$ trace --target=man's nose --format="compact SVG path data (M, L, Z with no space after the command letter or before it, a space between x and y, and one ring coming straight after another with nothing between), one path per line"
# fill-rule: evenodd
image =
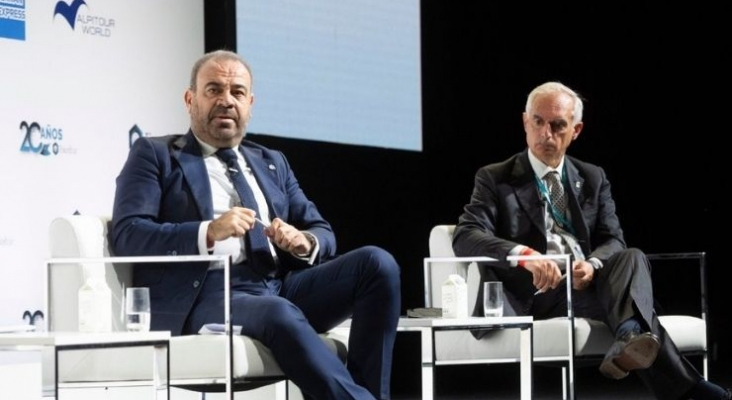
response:
M223 92L217 99L217 104L220 106L228 108L232 106L233 104L233 97L230 93L226 92Z
M553 136L553 132L551 124L545 124L540 130L542 137L547 138L547 139L552 137Z

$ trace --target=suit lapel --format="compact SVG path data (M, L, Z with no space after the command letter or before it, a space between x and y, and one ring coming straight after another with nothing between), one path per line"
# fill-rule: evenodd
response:
M238 146L245 159L249 168L251 168L259 186L262 191L267 202L267 206L270 214L270 221L278 216L277 212L273 206L273 202L274 196L279 192L274 184L276 175L276 166L269 160L265 158L261 150L242 145Z
M569 207L572 218L572 225L576 236L582 248L584 254L589 254L589 229L584 219L584 215L582 211L582 206L586 200L582 190L585 181L569 158L565 156L565 171L567 176L566 182L569 187L565 187L565 192L569 193Z
M519 158L519 162L515 164L512 173L513 181L511 185L514 187L515 193L521 208L523 208L531 221L539 231L545 234L545 224L543 211L543 207L539 206L542 202L537 186L533 171L528 160L528 153L524 151L524 154Z
M190 131L186 135L181 137L173 143L173 156L178 162L186 181L189 182L209 182L208 173L202 155L200 147ZM210 184L202 185L188 185L199 212L202 219L209 220L213 218L213 203Z

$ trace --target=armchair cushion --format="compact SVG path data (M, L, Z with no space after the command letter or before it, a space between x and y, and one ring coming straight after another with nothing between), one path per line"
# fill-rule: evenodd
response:
M107 282L112 291L114 307L113 315L121 316L120 305L123 287L129 287L132 281L131 264L109 263L102 265L83 263L51 266L47 272L47 324L49 330L74 331L78 330L77 295L78 288L83 284L85 268L104 268ZM63 363L59 363L59 380L65 382L117 381L145 380L151 377L150 348L136 348L87 350L70 352L63 356ZM199 387L207 382L223 385L226 375L225 353L228 339L226 335L209 334L176 336L170 339L170 377L172 385L195 385ZM73 215L57 218L50 224L49 235L50 258L97 258L114 256L108 246L108 227L112 218L106 217ZM274 381L287 379L268 348L258 341L246 336L235 335L232 342L233 376L236 383L253 379L270 378ZM321 334L322 341L345 362L347 352L348 332L343 330ZM46 369L44 373L44 385L53 385L53 371ZM121 318L113 323L114 330L124 330Z
M507 359L518 360L519 337L515 330L500 330L489 332L480 339L476 339L469 331L452 331L438 332L435 338L436 359L438 363L453 364L483 362L500 362ZM535 361L551 361L565 359L569 353L568 344L568 318L556 318L547 320L534 320L534 353ZM681 352L701 354L706 358L707 348L706 322L704 318L690 315L661 315L659 319ZM601 360L615 339L609 329L603 322L585 318L575 318L574 340L575 346L575 356ZM448 274L458 271L467 277L469 304L475 304L479 290L480 278L476 265L461 262L442 262L433 264L430 273L424 276L432 281L427 283L426 304L435 307L440 307L441 297L439 291L428 288L438 288ZM429 239L430 257L455 258L452 248L452 238L455 225L438 225L432 228ZM504 315L515 315L514 310L504 310Z

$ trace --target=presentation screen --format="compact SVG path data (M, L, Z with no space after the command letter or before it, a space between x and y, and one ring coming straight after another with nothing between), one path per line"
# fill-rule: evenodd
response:
M422 151L420 20L419 0L238 0L236 4L237 50L251 65L254 77L253 88L255 103L248 132L273 136L416 151Z

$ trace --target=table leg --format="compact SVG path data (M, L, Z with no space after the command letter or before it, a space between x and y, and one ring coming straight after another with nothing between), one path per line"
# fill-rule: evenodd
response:
M422 400L433 400L434 384L433 380L434 364L434 331L430 328L420 329L421 341L421 350L422 358L421 362L422 378Z
M155 345L153 347L153 355L152 359L153 365L153 383L154 399L166 400L170 400L170 382L169 375L170 371L169 356L169 347L168 343ZM165 366L164 373L161 365ZM160 394L161 390L165 390L163 394Z
M533 360L533 330L531 324L527 327L522 327L520 333L520 362L521 400L531 400L533 396L533 382L532 378Z

